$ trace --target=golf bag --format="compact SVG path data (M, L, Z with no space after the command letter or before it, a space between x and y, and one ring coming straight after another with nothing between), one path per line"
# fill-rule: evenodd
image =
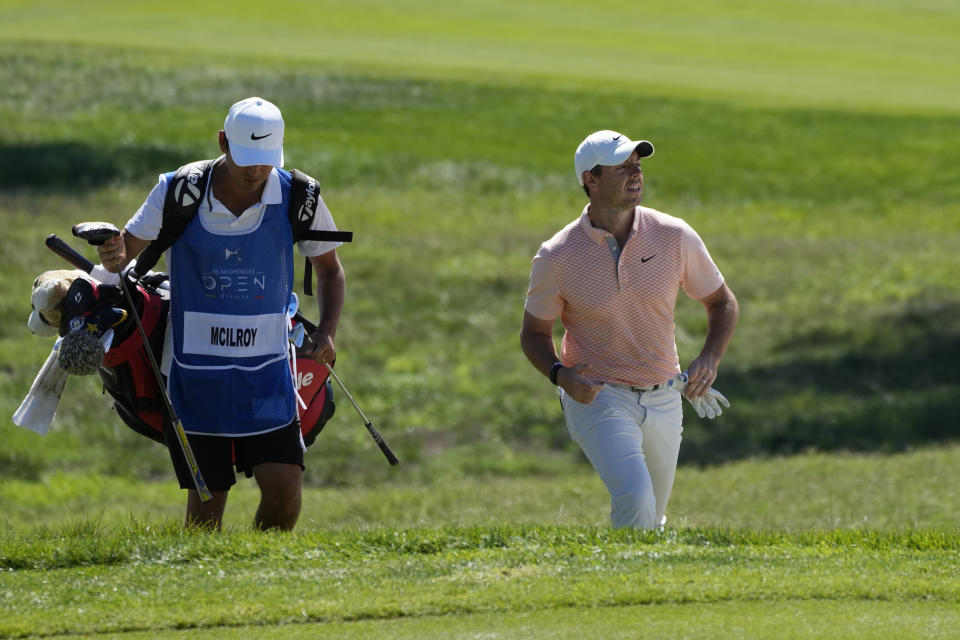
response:
M115 335L113 345L106 354L98 370L105 392L114 399L114 408L125 424L135 431L163 444L162 428L163 416L166 409L140 334L132 318L123 324ZM147 289L143 284L136 284L130 291L154 357L160 363L170 303L168 291L158 288Z
M138 433L163 444L162 424L166 407L134 319L127 313L122 321L113 326L113 341L98 369L104 391L113 398L115 410L126 425ZM295 382L297 390L306 408L298 403L298 416L305 445L310 446L336 410L328 371L309 358L297 356L294 366L297 372ZM167 280L167 275L150 273L129 289L156 362L161 362L170 304L169 292L160 285ZM93 301L82 305L82 315L65 314L61 333L79 328L97 327L107 308L114 306L127 307L126 299L116 297L114 285L92 285L86 280L76 280L67 293L67 301L86 299Z

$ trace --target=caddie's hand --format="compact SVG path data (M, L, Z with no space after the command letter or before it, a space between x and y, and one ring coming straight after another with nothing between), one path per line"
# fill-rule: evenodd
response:
M321 364L332 363L336 356L333 340L329 335L318 328L310 337L310 344L306 353L313 360Z
M97 246L97 253L103 267L108 271L114 273L119 272L119 268L126 262L126 257L124 240L122 236L115 236L105 241L103 244Z
M692 398L684 393L685 390L689 389L690 379L686 371L679 374L667 384L674 389L684 395L697 413L699 417L712 419L722 415L721 405L728 409L731 403L718 391L712 388L707 390L705 394L699 397Z
M576 401L585 404L591 404L603 387L603 384L592 380L583 376L582 372L588 366L582 363L573 366L560 368L557 374L557 381L559 386Z

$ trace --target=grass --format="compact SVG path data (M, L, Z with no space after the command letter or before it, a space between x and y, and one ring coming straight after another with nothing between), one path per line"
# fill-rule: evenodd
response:
M668 638L683 626L685 637L695 640L717 637L767 639L821 638L842 639L853 637L880 640L890 637L910 639L950 638L957 614L952 605L878 602L857 602L858 625L848 625L852 609L847 603L820 601L763 601L733 604L728 602L645 605L506 613L427 616L394 620L368 620L322 623L307 622L253 627L236 626L201 630L204 638L238 638L254 631L259 638L431 638L466 637L503 638L565 638L600 637L618 639L635 638L641 627L644 635ZM94 634L89 638L122 638L129 640L158 637L156 631ZM165 632L162 637L171 639L196 637L199 630L188 629ZM745 629L744 620L750 620L749 632Z
M611 530L606 523L606 492L592 472L542 478L465 478L427 484L306 490L302 519L293 534L263 534L249 530L257 491L243 482L232 494L223 533L215 536L181 529L182 495L172 484L55 473L39 483L6 480L0 487L5 519L0 528L0 637L68 636L132 638L147 637L362 637L373 632L395 638L487 637L631 637L642 619L645 629L682 629L685 637L723 637L949 638L960 611L960 596L954 579L960 546L955 517L959 448L928 449L895 456L818 454L734 463L714 468L680 468L671 504L669 528L662 533Z
M796 534L747 532L721 529L679 529L660 534L581 527L511 526L318 531L280 536L236 532L220 536L184 532L175 525L158 528L136 524L109 532L90 522L69 528L0 541L0 585L10 612L0 623L0 634L83 634L138 631L162 634L169 630L278 625L386 620L385 630L418 626L397 622L445 616L444 631L462 633L478 614L495 614L500 620L514 618L506 629L513 635L524 615L553 611L557 620L534 637L546 637L559 620L577 619L581 609L733 603L733 614L755 602L795 604L800 614L812 612L801 603L826 600L838 611L834 633L859 630L860 602L894 604L895 620L913 620L922 634L957 616L959 593L953 576L960 541L954 533L930 531L879 533L855 530L815 531ZM669 610L657 609L655 616L669 617ZM931 621L929 613L945 615Z
M924 449L896 455L808 454L783 458L760 459L699 468L684 466L679 469L669 509L669 524L676 527L790 531L852 529L887 531L907 528L951 530L957 524L954 508L958 500L960 449L954 446ZM609 522L608 494L593 471L571 465L564 473L536 476L462 476L450 473L419 482L342 486L310 487L306 494L299 526L311 530L436 527L448 523L464 526L496 526L505 522L565 526L603 526ZM167 471L161 482L91 473L48 473L39 481L6 479L0 486L0 499L6 508L0 516L0 529L18 532L40 527L55 529L70 526L81 515L109 528L124 527L131 521L181 520L185 499ZM252 480L244 480L232 491L225 519L226 528L240 532L249 528L259 495Z
M348 300L338 338L340 375L403 461L388 468L345 401L309 453L304 511L296 533L266 536L248 530L258 492L245 480L232 492L224 532L214 537L180 530L184 497L173 485L166 452L120 424L93 378L72 378L47 438L0 423L0 637L71 635L95 637L596 637L933 638L954 636L958 617L956 516L958 376L960 288L954 274L960 239L958 118L957 7L943 1L653 2L642 5L477 1L455 6L434 2L297 3L206 5L0 0L0 119L0 310L12 321L0 326L0 413L12 414L51 346L26 334L29 284L40 271L64 266L42 246L43 237L90 218L124 224L161 172L216 152L214 140L227 104L252 94L276 101L286 114L288 163L317 176L338 223L358 239L340 251L348 275ZM742 319L717 383L734 406L715 423L686 419L682 461L663 534L613 531L607 527L607 493L568 439L550 387L519 354L517 336L530 259L539 244L583 208L569 161L578 140L602 127L653 140L658 153L645 164L648 205L685 218L700 232L742 304ZM697 352L705 329L701 306L681 298L677 313L678 349L684 363Z
M341 227L355 230L357 242L340 250L348 274L348 301L338 338L342 376L406 465L391 471L363 452L369 443L348 406L342 405L322 441L327 463L308 472L314 483L429 477L456 467L465 473L553 473L564 466L572 450L551 394L519 353L517 335L530 259L539 243L584 205L570 177L571 134L606 126L649 136L660 150L647 164L648 204L686 218L701 233L740 300L744 316L717 385L736 407L713 426L689 419L683 461L701 463L819 448L894 451L957 438L957 431L937 417L956 410L959 291L950 257L960 251L960 188L948 168L960 162L956 118L775 109L638 94L597 109L586 93L568 88L524 88L411 78L376 78L282 68L265 61L234 70L225 59L183 68L134 50L0 44L4 66L13 70L11 89L0 101L0 110L11 126L4 130L0 201L10 230L0 241L5 278L0 284L0 306L11 319L28 316L27 283L43 269L62 267L40 242L50 231L68 235L69 224L92 217L123 225L160 171L211 153L225 97L256 92L274 96L287 113L290 161L321 177L324 195ZM35 478L53 464L114 472L110 451L120 450L141 461L143 477L166 468L166 457L116 423L93 380L73 379L51 438L39 449L35 435L0 425L11 447L0 453L6 475ZM11 415L49 348L14 323L0 329L0 348L7 356L0 400ZM678 309L678 348L685 363L697 352L705 327L701 306L682 297ZM114 79L102 92L98 77Z
M37 2L3 2L0 38L113 46L163 52L180 51L209 56L257 55L259 59L332 67L350 72L466 78L494 83L572 85L590 90L629 83L642 93L834 109L954 112L956 90L942 79L952 75L959 51L954 35L960 23L957 7L942 0L826 3L816 0L772 4L751 0L731 2L655 1L633 6L604 0L586 6L571 2L476 0L455 6L437 2L363 0L352 4L279 2L268 9L256 2L210 3L199 8L179 0L156 7L107 0L85 3L81 11L63 0Z

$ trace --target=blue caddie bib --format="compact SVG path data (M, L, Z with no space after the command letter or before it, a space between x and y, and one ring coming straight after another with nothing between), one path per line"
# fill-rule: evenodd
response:
M289 173L279 168L283 202L267 206L260 225L254 231L228 235L207 231L198 215L192 219L179 239L171 246L170 288L173 355L168 385L172 404L187 433L242 436L267 432L290 424L296 416L296 399L287 356L289 321L285 312L293 288L293 238L288 213L291 178Z

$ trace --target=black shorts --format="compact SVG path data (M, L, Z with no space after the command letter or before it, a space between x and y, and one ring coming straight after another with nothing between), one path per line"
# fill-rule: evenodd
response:
M241 437L232 437L186 434L206 485L212 491L228 491L236 482L234 468L248 477L253 475L252 467L264 463L294 464L304 468L304 458L299 419L289 425L263 434ZM177 436L169 420L164 419L163 433L180 486L184 489L196 489L193 478Z

